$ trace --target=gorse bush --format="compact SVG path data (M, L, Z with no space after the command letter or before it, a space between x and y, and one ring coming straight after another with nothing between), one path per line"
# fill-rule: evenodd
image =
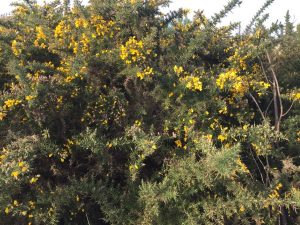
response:
M237 33L238 23L223 27L218 23L241 1L233 0L212 18L208 18L200 12L196 12L193 19L187 19L187 11L182 9L164 14L162 8L168 6L169 0L92 0L85 6L76 1L71 7L69 1L55 1L41 6L30 0L16 3L12 15L0 20L0 86L1 90L0 109L0 224L88 224L187 224L244 224L298 224L300 201L299 153L300 131L300 29L295 29L288 12L284 23L276 23L269 27L264 26L266 16L262 13L273 1L267 1L246 29Z

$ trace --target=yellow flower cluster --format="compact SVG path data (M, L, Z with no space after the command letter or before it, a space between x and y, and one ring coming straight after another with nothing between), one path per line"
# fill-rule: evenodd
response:
M44 32L42 27L41 26L37 26L36 28L36 32L37 32L36 36L38 40L43 39L41 40L46 40L46 36Z
M23 171L23 173L27 172L28 168L28 164L27 166L26 163L22 161L21 160L18 164L19 169L18 167L18 169L13 171L11 174L11 176L15 178L16 179L18 179L18 177Z
M300 100L300 92L293 95L293 100L294 100L297 101L295 100Z
M36 40L34 41L34 45L37 47L45 48L47 47L45 43L43 42L46 41L46 37L47 38L42 27L41 26L37 26L36 29ZM42 42L40 45L40 41Z
M177 74L175 75L179 75L178 76L184 72L184 70L182 66L179 66L175 65L173 69L175 70L173 71Z
M59 96L57 99L57 103L56 108L58 111L61 107L63 102L63 96Z
M257 81L253 79L253 81L252 79L249 83L249 87L250 86L255 90L257 90L257 94L260 96L271 86L270 83L269 83L262 81Z
M175 143L178 148L182 148L183 144L182 144L181 140L176 140Z
M187 88L194 91L202 91L202 82L201 82L199 77L191 76L187 76L183 79L186 83L186 88Z
M237 164L238 164L242 172L247 173L249 174L250 172L246 165L242 162L240 158L237 159Z
M25 100L30 101L32 101L35 97L36 96L29 95L25 97Z
M187 143L186 145L188 138L189 128L188 126L184 126L183 129L184 134L183 139L183 140L178 139L174 141L174 142L176 146L176 147L181 148L185 150L187 150ZM179 131L179 129L177 128L175 128L175 131ZM165 130L168 131L168 128Z
M89 23L86 19L82 18L77 18L75 21L75 27L78 28L82 28L80 27L84 28L87 28L89 25Z
M267 89L271 86L270 84L262 81L260 82L259 83L259 84L262 88Z
M4 119L6 115L6 113L2 112L0 112L0 121Z
M96 30L96 34L101 37L105 36L106 34L110 34L111 38L113 35L113 31L112 33L111 29L115 24L115 22L111 20L109 21L104 20L102 16L96 15L91 17L91 24L93 24ZM94 37L96 37L95 35Z
M77 78L81 79L81 80L84 78L77 73L74 75L68 75L64 80L65 83L69 83L76 79Z
M120 50L120 58L126 62L126 64L131 64L132 62L136 62L141 60L142 58L143 60L145 59L145 55L143 53L143 47L144 49L143 42L141 41L137 41L135 36L131 37L130 37L128 41L124 44L126 45L121 45Z
M226 84L229 83L231 84L231 88L230 90L234 93L239 95L243 95L248 89L248 88L244 83L242 79L242 77L238 76L236 70L234 69L232 69L228 71L228 72L220 74L216 81L216 85L222 90L224 89Z
M149 76L153 75L153 68L148 67L146 68L142 71L137 72L137 77L141 79L141 80L144 79L145 75L146 77Z
M15 40L13 40L11 46L12 51L15 56L19 56L21 53L21 51L18 45L18 42Z
M179 23L175 24L175 29L180 32L188 32L192 27L192 25L188 23L184 24L186 23L178 22ZM190 10L187 10L187 14L189 11Z
M216 81L216 84L221 90L224 89L226 82L231 80L235 80L237 77L236 71L234 70L229 70L229 71L225 73L221 73Z
M61 21L56 27L54 31L54 37L57 38L62 38L67 30L71 30L69 29L67 29L67 27L65 23L65 21Z
M271 194L269 194L269 197L272 198L279 198L280 197L279 190L283 187L281 183L278 183L275 188L276 189L272 190Z
M6 110L7 110L13 107L18 105L22 102L21 100L9 99L5 101L4 104L3 108Z
M76 54L78 53L79 43L75 41L75 40L72 36L71 41L69 45L69 48L72 49L73 49L73 53Z
M219 134L221 135L217 135L219 136L216 138L222 142L224 142L227 138L227 136L225 135Z
M88 53L90 48L89 49L90 40L86 34L84 33L83 32L80 43L82 44L82 49L81 49L83 53Z

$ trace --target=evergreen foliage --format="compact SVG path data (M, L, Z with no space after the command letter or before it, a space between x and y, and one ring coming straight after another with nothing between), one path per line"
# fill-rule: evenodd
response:
M261 15L274 0L268 0L254 17L243 33L235 34L238 24L220 26L220 20L242 1L233 0L212 18L208 18L201 12L197 12L192 20L187 18L188 11L182 9L165 14L161 10L169 4L169 0L91 0L86 7L76 0L71 7L69 0L55 1L40 6L33 0L25 0L21 3L16 3L12 16L0 20L0 199L0 225L21 224L35 225L83 224L89 225L100 224L155 224L164 225L187 224L223 225L252 224L299 224L300 192L300 158L300 29L295 29L288 12L284 24L274 24L269 28L263 24L267 17Z

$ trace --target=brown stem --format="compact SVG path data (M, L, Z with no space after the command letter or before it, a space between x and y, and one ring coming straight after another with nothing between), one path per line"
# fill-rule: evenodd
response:
M276 73L273 67L273 66L269 53L266 51L267 58L270 65L270 69L272 74L272 80L273 78L272 84L273 88L272 92L273 92L274 104L274 108L275 126L275 130L278 131L280 130L280 125L283 113L283 106L280 91L279 84L278 82ZM279 101L279 106L278 104Z
M256 105L264 121L265 119L266 121L266 119L263 112L262 111L257 101L254 96L250 93L249 94L249 95L252 99Z

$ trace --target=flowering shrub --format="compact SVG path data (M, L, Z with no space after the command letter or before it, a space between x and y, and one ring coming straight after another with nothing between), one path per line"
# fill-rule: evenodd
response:
M297 224L299 220L298 212L300 207L299 174L300 110L299 32L292 28L288 15L284 26L267 28L260 22L248 27L244 33L235 34L235 25L221 26L217 23L238 4L238 0L231 0L223 11L210 19L197 12L193 20L188 19L186 10L180 10L165 14L160 10L170 2L166 0L133 1L105 0L91 0L89 5L83 6L77 1L71 6L65 1L40 5L27 1L16 5L12 15L0 22L0 86L1 90L0 107L0 224L191 224ZM261 12L272 2L268 0ZM283 27L285 32L278 32Z

